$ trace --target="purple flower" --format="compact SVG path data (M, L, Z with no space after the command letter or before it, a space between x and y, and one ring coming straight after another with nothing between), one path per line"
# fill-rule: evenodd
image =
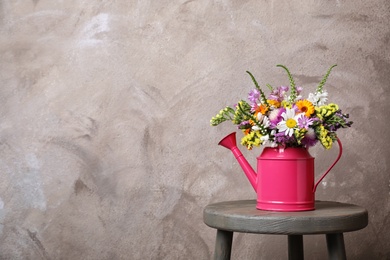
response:
M260 94L259 90L255 89L254 89L252 90L248 93L248 99L253 105L253 103L257 103L258 98L259 100Z
M291 143L292 144L296 142L295 137L293 136L285 135L285 133L284 132L280 132L275 134L275 138L274 138L276 143L279 144L286 146L286 145Z
M313 119L306 117L304 113L300 114L297 121L299 128L303 128L308 129L310 125L314 124L313 123Z
M316 137L315 132L312 128L309 128L307 133L306 133L304 138L301 141L301 143L307 147L310 147L315 145L318 141Z
M326 129L332 132L336 132L339 128L344 128L349 127L351 126L353 122L348 120L349 116L348 114L343 114L341 110L338 110L331 118L324 121L323 124Z
M269 99L275 100L281 102L284 100L284 96L285 94L289 89L289 87L285 86L280 86L275 90L273 90L269 96Z
M243 121L237 126L239 130L240 129L246 129L251 127L250 122L248 121Z
M296 86L296 90L299 95L303 89L302 87L298 86Z

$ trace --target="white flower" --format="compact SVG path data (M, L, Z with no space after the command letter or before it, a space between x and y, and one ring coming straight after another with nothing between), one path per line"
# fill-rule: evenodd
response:
M269 140L270 137L268 133L267 135L261 136L260 139L262 141L262 145L268 145L266 144L271 143Z
M260 137L261 143L262 145L266 145L271 142L269 140L269 135L268 134Z
M266 142L269 140L269 135L267 134L268 135L261 136L260 139L261 141Z
M279 132L285 132L285 135L292 136L294 132L294 129L296 129L298 125L297 122L299 115L299 114L296 115L294 109L286 108L286 112L283 112L281 116L282 116L284 120L280 121L277 125L277 127L279 130Z
M274 142L270 141L270 137L268 133L267 135L261 136L260 139L262 141L262 145L268 145L272 147L276 147L278 145Z
M250 128L254 131L257 131L262 129L267 128L271 125L271 123L268 118L267 116L262 115L261 119L259 119L260 123L261 121L262 123L263 128L258 127L260 126L255 125Z
M294 100L298 100L302 99L302 95L297 95ZM292 98L293 97L289 96L284 99L286 100L291 100Z
M316 92L315 94L311 93L309 93L308 100L314 104L315 105L320 106L325 104L328 99L327 100L328 93L325 91L324 91L321 93Z
M261 129L259 126L255 125L250 128L254 131L257 131Z
M271 124L271 123L268 117L266 116L264 116L262 123L265 128L268 128Z

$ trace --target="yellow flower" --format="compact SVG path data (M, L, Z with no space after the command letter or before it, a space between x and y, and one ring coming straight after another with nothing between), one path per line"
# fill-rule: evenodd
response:
M330 149L332 145L333 142L332 139L328 136L325 137L320 139L321 144L327 149Z
M324 105L320 107L316 107L315 109L317 117L322 120L324 116L325 117L328 117L334 114L339 108L337 104L332 103L328 105Z
M328 134L328 130L325 129L323 125L322 125L319 127L320 133L319 139L321 143L326 149L330 149L332 145L333 142L331 137Z
M290 108L291 109L292 108L292 104L289 102L285 100L284 99L281 103L281 107L282 106L285 108Z
M299 100L296 104L299 110L304 113L306 117L309 117L314 113L315 109L313 104L309 101L305 99L306 100Z
M294 131L294 135L296 139L298 144L301 144L302 139L304 138L306 133L307 133L307 130L303 128L301 129L295 129Z
M261 144L261 142L260 137L262 136L259 131L251 131L251 132L244 136L241 140L241 144L247 147L248 150L250 150L254 147L252 146L260 146Z
M280 102L276 100L272 100L268 99L267 101L269 105L275 107L275 108L279 108L281 105L281 103Z

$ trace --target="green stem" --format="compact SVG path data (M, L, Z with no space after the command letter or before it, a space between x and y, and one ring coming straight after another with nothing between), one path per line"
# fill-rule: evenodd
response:
M333 65L329 68L327 72L319 84L316 91L318 93L322 93L323 86L324 86L330 74L332 69L338 65L336 64Z
M264 93L261 88L258 84L255 78L254 77L251 73L252 72L246 71L250 76L257 89L258 89L261 95L262 103L266 104L268 107L269 105L266 98Z
M279 64L278 63L277 67L280 67L284 69L287 73L289 78L291 89L291 93L290 102L294 102L296 97L297 97L297 94L296 85L292 76L289 70L286 66Z
M251 114L246 112L242 107L240 103L240 102L237 104L240 110L244 115L253 120L256 122L257 120L255 116Z

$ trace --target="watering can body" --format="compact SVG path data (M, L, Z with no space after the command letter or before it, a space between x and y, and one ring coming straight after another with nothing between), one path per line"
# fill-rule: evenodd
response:
M257 200L257 209L280 211L295 211L314 210L315 194L313 190L314 186L314 159L305 148L290 148L282 149L266 147L257 159L257 180L256 184Z
M341 141L337 140L339 145L339 154L337 158L334 162L315 184L314 163L314 158L311 156L306 148L277 148L265 147L259 157L257 157L257 171L256 173L236 146L235 132L221 140L219 144L231 150L236 158L257 194L257 209L275 211L306 211L315 209L315 193L317 186L338 161L342 153Z

